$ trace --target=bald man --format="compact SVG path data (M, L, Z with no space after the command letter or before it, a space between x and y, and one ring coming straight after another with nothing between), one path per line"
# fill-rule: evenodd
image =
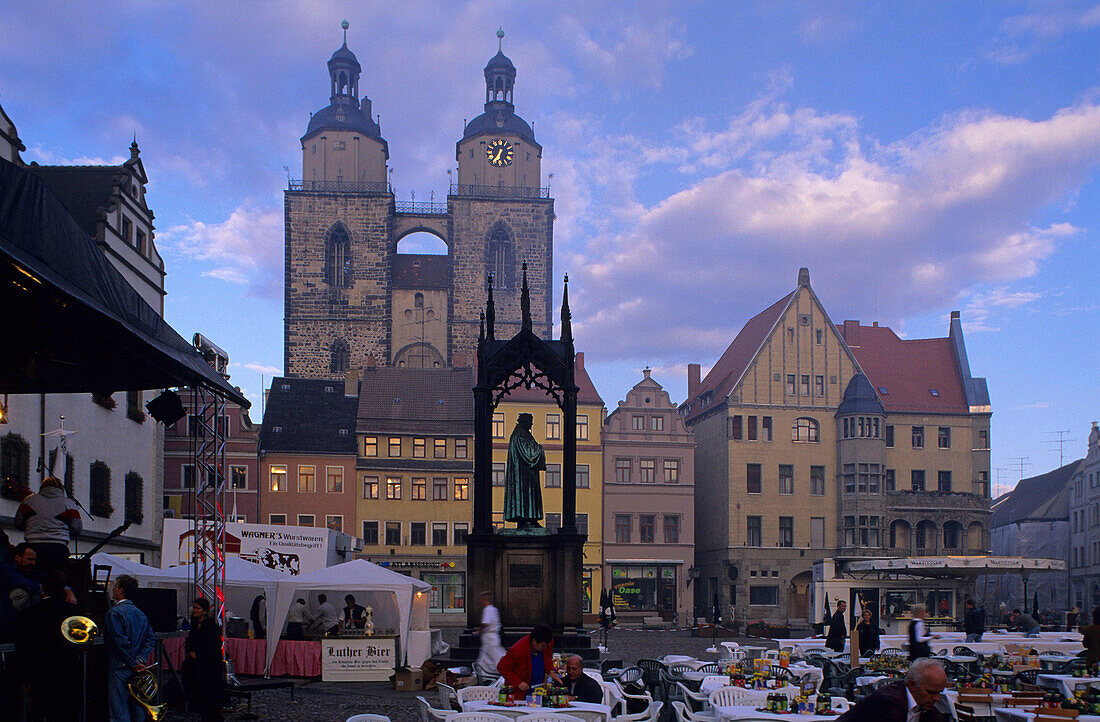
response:
M911 665L904 680L884 685L865 697L839 718L837 722L944 722L944 716L935 706L947 684L947 679L944 669L938 661L926 657L915 660Z
M583 662L581 656L573 655L567 659L565 666L565 674L562 681L568 695L574 700L592 703L601 703L603 699L603 690L597 681L583 672Z

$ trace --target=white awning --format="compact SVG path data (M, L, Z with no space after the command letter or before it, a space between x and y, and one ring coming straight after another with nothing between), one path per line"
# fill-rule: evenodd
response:
M880 572L918 576L944 577L953 576L975 576L989 574L1026 574L1049 571L1066 571L1065 560L1042 558L989 556L935 556L861 560L848 562L844 570L848 572Z

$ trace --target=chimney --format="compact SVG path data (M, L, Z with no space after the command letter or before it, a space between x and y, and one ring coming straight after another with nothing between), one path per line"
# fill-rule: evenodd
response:
M688 397L693 398L697 393L701 385L701 368L700 364L688 364Z
M810 287L810 280L809 271L807 267L803 267L799 269L798 278L798 286L803 287Z
M575 369L579 371L584 371L584 352L575 352Z
M952 321L961 319L961 315L959 310L953 310L952 312L951 310L950 318Z
M860 324L858 320L845 320L843 324L843 333L846 343L850 346L860 346Z
M355 370L349 369L345 372L344 391L344 395L348 397L354 397L358 395L358 381L359 373Z

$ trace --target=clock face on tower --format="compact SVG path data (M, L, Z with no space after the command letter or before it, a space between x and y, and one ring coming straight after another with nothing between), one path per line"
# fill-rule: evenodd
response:
M511 144L502 139L494 139L488 145L486 149L487 158L490 164L497 167L503 167L511 164L514 156L514 151Z

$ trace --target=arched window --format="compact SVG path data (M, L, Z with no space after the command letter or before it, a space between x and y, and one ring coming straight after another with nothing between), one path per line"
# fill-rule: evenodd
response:
M331 286L339 288L346 288L351 286L352 276L351 260L350 237L345 226L341 223L335 223L326 234L325 247L325 281Z
M956 521L946 521L943 526L943 549L948 550L956 550L961 548L962 534L962 527L960 523Z
M420 292L416 292L414 298L414 308L420 309L424 308L424 294Z
M489 272L493 274L494 280L494 288L501 289L506 289L514 287L513 270L514 266L512 242L506 225L502 222L498 221L493 228L489 238L487 263Z
M30 492L29 485L29 443L20 435L10 432L0 439L0 494L5 498L20 501Z
M92 515L107 518L111 516L114 510L110 502L110 479L111 473L107 464L97 460L90 465L90 511Z
M890 527L890 548L895 549L908 550L910 546L911 526L906 520L895 520Z
M792 441L797 442L820 442L819 427L817 420L809 417L800 417L795 420L792 425Z
M928 519L917 524L914 535L915 547L918 552L923 551L935 551L936 533L935 524Z
M349 367L350 354L347 342L342 339L338 339L332 342L330 360L330 372L335 373L345 373Z
M143 520L143 507L144 484L142 476L132 471L126 474L124 481L124 519L140 525Z

